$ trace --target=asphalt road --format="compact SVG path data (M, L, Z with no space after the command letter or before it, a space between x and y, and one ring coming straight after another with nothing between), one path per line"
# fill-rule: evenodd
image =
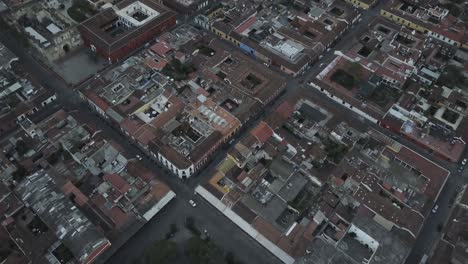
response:
M144 158L145 165L156 173L161 180L167 183L177 195L176 199L173 201L132 237L109 259L108 263L128 263L141 256L146 248L155 240L162 239L169 229L170 223L177 223L180 227L187 216L192 216L203 229L207 229L214 241L227 251L231 251L245 263L281 263L276 258L203 200L193 196L193 188L200 182L205 180L210 174L204 173L184 183L158 166L148 158ZM54 90L58 96L58 100L69 110L75 110L79 112L83 121L98 124L98 129L102 130L108 138L113 139L124 147L130 156L139 155L144 156L142 152L111 126L106 124L83 103L75 92L53 73L35 60L31 56L27 51L18 44L11 34L0 32L0 40L10 49L19 56L31 78L46 88ZM408 259L407 263L416 263L417 259L428 250L434 240L438 235L436 231L438 225L447 217L449 200L454 194L462 179L451 176L439 198L440 210L427 219L419 237L417 243ZM296 92L302 85L300 80L306 81L315 77L320 70L319 65L329 63L334 58L333 50L347 50L352 43L349 39L360 35L366 30L369 23L379 12L384 1L380 1L379 5L361 15L361 21L342 36L340 41L318 62L302 76L288 81L286 92L276 102L281 102L284 98ZM347 109L312 88L317 100L333 106L343 108L343 116L356 119L356 115ZM403 139L399 139L400 142L418 151L431 160L445 166L450 164L434 158L431 154L408 142ZM389 135L389 132L373 123L361 119L361 126L369 126ZM219 160L225 156L226 150L221 150L215 157L214 162L210 163L205 171L209 171ZM195 199L199 205L195 208L188 206L188 199ZM273 104L265 109L266 115L277 105ZM252 121L251 125L255 124L261 118Z

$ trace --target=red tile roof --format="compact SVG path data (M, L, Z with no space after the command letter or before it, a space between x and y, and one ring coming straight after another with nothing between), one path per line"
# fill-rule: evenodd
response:
M277 229L271 224L261 217L257 217L252 224L253 227L264 236L272 242L276 244L281 238L281 232Z
M103 243L93 251L90 255L84 262L86 264L90 264L90 263L94 262L95 259L111 246L110 242L108 241L107 241Z
M145 58L145 64L149 67L156 70L161 70L167 65L168 61L164 59L157 57L159 56L155 56L153 57L149 57Z
M94 90L90 89L85 91L84 94L90 101L103 111L107 111L107 110L110 106L107 102L98 95Z
M443 168L431 161L427 159L410 149L405 147L402 147L399 152L396 152L391 149L387 148L384 150L383 154L389 156L394 156L420 171L423 175L429 179L428 183L425 187L424 193L432 199L436 199L440 191L444 185L450 173L449 171Z
M82 206L86 204L88 202L89 198L82 193L72 182L68 181L67 183L62 186L62 191L63 191L65 195L73 194L75 198L74 201L75 202L80 206Z
M250 132L253 136L257 138L260 142L264 143L271 137L272 137L274 132L273 131L268 125L268 124L262 121Z
M241 33L243 32L256 22L257 19L256 16L252 16L244 22L236 29L235 28L235 32L240 34Z
M108 174L104 176L104 180L105 180L112 184L114 188L118 190L123 194L127 192L130 188L131 186L120 176L116 174Z
M294 105L290 102L286 101L282 103L281 104L276 110L276 114L280 115L283 118L288 119L290 116L294 111Z
M162 41L159 42L150 47L150 50L154 52L158 55L164 57L168 52L172 50L172 48L164 42Z

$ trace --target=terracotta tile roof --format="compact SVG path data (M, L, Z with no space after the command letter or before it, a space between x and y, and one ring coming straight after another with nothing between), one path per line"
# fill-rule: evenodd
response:
M163 41L161 41L157 43L150 47L150 50L154 52L158 55L164 57L168 52L172 50L172 49L168 44Z
M133 118L125 118L120 124L121 129L122 129L130 134L128 135L134 136L139 129L144 125L144 122L139 119Z
M116 174L108 174L103 177L104 179L105 180L112 184L113 187L118 190L123 194L127 192L131 187L129 183L125 181L122 177Z
M138 142L144 145L146 145L156 137L156 129L148 125L143 125L134 135L134 136Z
M424 193L432 199L436 199L440 191L443 187L450 173L449 171L428 160L422 156L412 150L405 147L402 147L399 152L396 152L391 149L387 147L384 151L383 154L387 156L394 156L420 171L423 175L429 179L429 183L425 187Z
M141 166L141 162L131 161L127 163L127 170L130 175L138 177L142 179L147 182L151 182L152 181L155 179L155 175L148 169L145 167Z
M162 58L156 56L154 57L149 57L145 58L145 64L149 67L156 70L161 70L167 65L168 61Z
M312 221L307 225L307 226L305 230L304 231L304 235L303 233L304 238L310 241L312 241L314 237L313 234L315 231L318 225L316 222Z
M288 236L284 235L280 240L277 245L290 255L294 257L299 257L304 255L308 242L309 242L303 235L306 227L300 224L297 224L289 234Z
M251 130L250 134L251 134L258 139L261 143L265 143L270 137L272 137L274 132L273 131L268 125L268 124L262 121L252 130Z
M276 110L275 113L285 119L288 119L294 111L294 104L288 101L284 101L286 102L281 103Z
M94 104L100 109L105 112L110 106L110 104L109 104L97 94L95 90L91 89L84 91L84 94L87 98L89 100Z
M238 27L235 30L235 32L240 34L241 33L243 32L256 22L257 20L256 16L252 16L243 23Z
M282 235L280 231L262 217L257 217L252 224L253 227L259 232L273 243L277 244L280 240Z
M85 205L88 202L89 198L80 191L72 182L68 181L65 185L62 186L62 191L63 191L65 195L73 194L75 198L74 197L74 202L81 206Z
M157 182L153 184L152 189L152 191L151 191L155 199L160 200L171 190L168 186L161 182L157 181Z

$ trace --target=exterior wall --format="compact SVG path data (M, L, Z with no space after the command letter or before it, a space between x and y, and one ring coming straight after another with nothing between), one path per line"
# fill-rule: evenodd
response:
M96 112L107 119L109 119L108 118L104 110L99 107L91 100L84 95L80 92L79 94L80 94L81 99L85 100Z
M176 197L176 194L172 191L170 191L159 201L150 209L143 215L143 218L147 221L151 220L157 213L169 203L172 199Z
M255 58L256 57L256 53L257 53L254 49L242 43L241 42L239 46L240 48L240 49L250 55Z
M361 243L361 244L366 245L374 252L378 249L379 245L379 243L374 239L362 230L352 224L349 230L348 229L348 233L352 233L356 234L356 235L355 239Z
M194 166L193 164L191 165L187 168L179 168L176 166L170 161L160 153L152 153L154 157L158 159L160 163L168 169L173 173L177 175L179 178L183 178L184 176L188 178L194 174L195 170L194 171Z
M131 53L153 39L155 35L159 35L167 29L176 25L177 20L175 15L166 20L154 26L150 29L135 36L131 41L120 47L113 47L100 39L87 29L81 26L81 34L85 45L89 47L94 51L108 60L113 63L118 61Z
M458 42L441 35L435 32L431 31L429 32L429 36L433 38L441 41L448 44L458 46L456 47L461 47L461 44Z
M344 0L347 2L359 8L365 9L366 10L370 8L370 5L361 1L357 0Z
M56 96L55 94L53 95L42 102L41 103L42 106L46 106L56 100Z
M213 33L222 38L226 40L229 40L227 36L227 34L222 31L217 29L217 28L212 27L212 29L211 27Z
M335 96L326 90L322 88L314 83L309 83L311 86L327 96L336 102L340 103L354 112L366 119L374 123L378 124L380 121L361 110L354 107L350 104L347 102L336 96Z
M280 70L286 73L287 74L292 76L295 77L299 74L298 73L291 70L287 68L282 65L280 65Z
M177 22L175 15L167 20L155 26L151 29L145 32L143 32L134 38L128 43L120 48L117 49L110 52L107 57L109 58L111 62L116 62L125 57L148 42L152 40L155 36L160 34L170 27L175 26Z
M381 10L381 15L389 19L398 24L403 25L422 33L427 34L431 37L444 42L448 44L458 46L456 47L468 48L468 43L462 43L458 42L432 31L424 26L408 20L397 15L393 13L389 12L385 10Z
M210 4L211 0L197 1L187 6L181 4L174 0L163 0L164 5L165 5L175 10L180 13L185 14L192 14L206 7Z
M417 24L413 22L407 20L393 13L391 13L385 10L381 10L381 14L382 16L387 18L398 24L403 25L422 33L427 34L429 31L429 29L428 29L423 26Z
M204 29L206 30L210 30L210 22L208 17L201 15L197 15L194 20L196 24L200 26Z
M56 37L51 41L51 45L49 47L45 48L37 42L33 40L29 37L29 40L33 46L40 54L43 58L50 62L57 60L63 57L70 52L80 47L83 43L82 39L77 30L75 26L62 33ZM67 45L68 51L63 48Z

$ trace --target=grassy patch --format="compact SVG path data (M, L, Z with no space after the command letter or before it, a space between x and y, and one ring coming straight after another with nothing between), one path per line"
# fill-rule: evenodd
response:
M334 82L335 82L349 90L350 90L355 87L355 86L357 83L357 79L342 69L338 69L331 75L330 79Z
M177 251L178 251L176 243L169 240L159 240L154 243L149 250L146 251L145 255L146 263L153 263L166 264L173 263L173 260L177 258Z
M96 12L93 8L87 1L79 0L78 1L74 1L73 5L67 10L68 15L74 20L79 23L96 14Z
M400 96L400 92L396 89L389 87L385 85L381 85L375 89L369 97L368 99L375 103L376 104L381 107L384 107L391 103L395 102L399 97Z
M198 47L200 53L206 56L214 56L215 52L215 50L211 48L204 45L202 45Z
M453 88L454 87L458 87L467 90L468 88L468 78L465 78L461 69L453 65L448 65L444 70L443 72L437 81L438 84Z
M313 201L314 200L310 198L314 195L305 189L303 189L295 198L294 200L288 203L289 205L290 206L297 210L301 213L305 211L310 205L311 201Z
M262 84L262 80L253 74L251 73L249 73L245 79L241 81L241 84L245 87L251 90L252 90L257 86L261 84Z
M190 238L187 244L186 254L189 258L191 263L196 264L220 264L225 262L222 250L215 244L211 241L202 239L197 236L193 236L195 237Z
M328 138L325 138L322 142L325 146L325 150L327 154L327 158L334 163L337 164L341 161L348 151L349 149L346 145L339 143L336 142Z
M460 115L456 112L452 111L448 109L445 110L442 116L442 118L453 124L456 122Z
M172 78L177 81L183 80L187 78L188 74L189 74L195 71L196 69L193 65L189 64L184 64L179 61L179 60L175 59L170 62L163 68L162 73Z

